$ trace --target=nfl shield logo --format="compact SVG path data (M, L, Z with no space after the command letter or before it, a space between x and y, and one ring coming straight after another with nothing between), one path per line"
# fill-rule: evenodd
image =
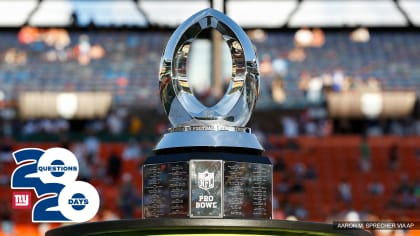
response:
M198 174L199 188L204 190L208 190L214 188L214 173L209 173L206 169L206 171L199 173Z

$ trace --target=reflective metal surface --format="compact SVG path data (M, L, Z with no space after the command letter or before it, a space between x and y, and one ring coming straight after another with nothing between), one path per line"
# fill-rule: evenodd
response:
M227 131L244 132L251 133L251 129L247 127L234 127L230 126L214 125L204 125L202 126L186 126L170 128L169 131L172 132L178 132L197 131Z
M270 164L255 163L231 161L224 161L224 195L224 218L249 218L272 219L272 165Z
M223 175L222 168L223 164L222 160L190 160L189 164L190 176L190 212L189 216L192 218L223 218Z
M166 149L182 147L222 147L243 148L254 149L264 151L261 145L258 141L255 135L250 133L244 132L220 131L188 131L186 132L173 132L165 134L161 140L158 143L155 150L159 150Z
M171 217L175 218L188 216L189 190L189 181L188 177L189 173L189 165L187 161L178 161L180 162L175 162L151 164L145 164L143 167L143 218L164 218Z
M174 127L193 126L203 126L219 125L237 127L242 127L246 125L255 106L259 91L259 79L258 62L254 48L251 42L244 31L237 24L224 14L213 9L205 9L192 16L179 26L168 41L167 46L161 60L160 74L159 83L161 99L170 121ZM202 30L212 29L219 31L228 45L231 53L232 61L232 75L227 89L224 95L215 105L208 107L202 104L194 95L190 86L187 74L187 62L192 42Z

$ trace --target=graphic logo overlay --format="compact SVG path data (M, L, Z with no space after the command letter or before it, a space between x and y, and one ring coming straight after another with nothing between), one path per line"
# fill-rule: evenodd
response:
M15 209L30 209L32 208L31 197L31 192L27 191L21 191L19 192L12 192L12 208Z
M84 222L93 218L96 214L99 208L100 201L98 192L92 185L86 182L77 180L79 169L78 161L74 154L68 150L63 148L53 148L46 150L31 148L21 149L13 153L13 157L15 162L18 166L14 171L11 177L11 189L33 190L38 199L33 206L32 211L32 222ZM27 191L13 191L12 196L14 209L26 209L31 208L31 192Z

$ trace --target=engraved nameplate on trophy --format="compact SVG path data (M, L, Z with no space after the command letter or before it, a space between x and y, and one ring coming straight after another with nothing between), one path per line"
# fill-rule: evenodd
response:
M272 171L271 165L267 164L256 163L236 162L229 161L224 163L224 217L229 218L271 218L272 214L272 196L271 189L272 183L271 179Z
M222 167L222 161L218 160L190 160L190 199L191 197L190 214L190 218L221 218L222 216Z
M144 179L148 179L143 184L144 197L143 200L144 213L146 218L171 217L186 217L188 214L188 189L189 191L188 175L189 167L187 162L169 162L171 163L148 164L143 166L143 171Z

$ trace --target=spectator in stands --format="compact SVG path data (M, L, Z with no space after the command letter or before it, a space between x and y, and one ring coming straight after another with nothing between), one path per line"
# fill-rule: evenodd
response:
M305 132L306 135L311 136L317 136L319 132L318 133L318 128L316 122L314 120L310 119L307 120L307 121L303 123L304 128Z
M87 135L84 140L84 142L86 153L88 163L90 166L94 165L98 163L98 159L100 144L100 140L95 136L93 131L89 130Z
M143 126L143 121L140 119L141 118L135 115L132 115L129 120L129 127L128 125L129 130L129 134L133 136L134 136L138 135L141 130L142 130Z
M351 185L347 179L345 178L344 177L338 185L338 191L340 200L345 201L343 202L350 203L352 200L352 192Z
M308 215L308 211L304 208L303 204L298 204L294 209L294 214L299 220L303 220L307 219Z
M45 134L55 134L56 132L56 128L52 120L48 119L42 119L40 122L41 131Z
M399 194L412 192L412 187L409 181L409 179L407 175L406 174L402 174L400 177L400 179L396 192Z
M332 90L335 92L341 92L344 80L344 74L342 69L341 68L337 68L334 72L332 78Z
M297 121L292 117L286 116L282 118L282 124L284 136L285 136L288 138L295 138L299 134L298 125Z
M286 216L292 215L294 209L287 196L283 198L279 205L279 208L283 210L283 214Z
M342 92L347 92L351 91L352 88L353 80L351 76L345 76L344 80L343 81L342 88Z
M411 189L405 191L399 192L397 191L393 193L388 203L388 207L392 209L416 209L419 205L418 201L418 197L415 194L414 189L409 188Z
M401 207L407 209L416 209L418 205L418 201L413 191L409 191L411 192L406 192L402 193L401 198Z
M138 206L138 202L139 200L135 190L136 188L133 184L132 177L129 173L125 173L123 176L123 182L121 186L121 189L118 201L118 206L121 211L122 216L120 217L123 219L135 218L135 211Z
M15 235L14 232L14 225L12 219L12 210L10 206L12 204L5 199L4 198L0 205L0 215L1 229L0 234L1 232L6 236L11 236Z
M119 178L120 178L122 163L121 157L118 155L116 151L112 151L109 157L108 157L106 170L108 170L106 172L109 177L111 177L111 181L114 183L118 182Z
M89 132L94 133L100 133L104 131L105 129L105 122L103 120L99 119L95 119L90 121L89 121L86 126L86 130L89 130Z
M399 207L410 209L414 209L418 206L418 202L417 198L415 194L415 187L410 181L407 175L403 174L404 175L401 175L399 184L395 193L399 200Z
M318 176L317 169L316 171L316 167L312 162L308 167L305 174L305 179L309 180L313 180L317 178Z
M299 81L299 89L303 92L303 96L306 98L307 96L309 80L310 80L310 73L306 71L303 71L300 76Z
M68 120L64 119L57 119L53 122L58 134L62 134L68 132L69 128L70 128L70 124L69 124Z
M134 138L130 138L127 145L124 149L122 154L123 160L134 160L140 158L142 154L142 151L139 145L135 139Z
M362 77L357 75L352 78L352 84L351 86L352 90L360 92L358 91L364 91L366 90L366 86Z
M285 194L289 193L290 189L289 179L288 176L284 176L281 180L277 185L277 191L281 194Z
M284 103L286 99L287 94L286 93L286 85L285 81L283 77L279 75L276 75L276 76L272 82L271 89L272 89L271 93L273 101L277 103Z
M392 120L391 122L390 129L390 133L394 135L403 136L404 134L404 128L402 124L399 120Z
M281 156L279 157L275 159L274 158L273 165L273 170L275 171L279 171L279 172L287 170L286 169L286 165L284 161L284 158Z
M398 169L398 163L399 165L398 156L398 147L396 143L393 143L389 151L389 158L388 165L391 170L394 170Z
M306 174L306 165L304 163L300 162L296 162L293 166L293 171L294 175L298 178L303 178Z
M333 123L330 119L320 119L319 124L319 135L323 137L331 136L332 135L334 130Z
M119 114L119 112L113 112L108 116L107 121L108 128L111 134L116 135L118 135L122 133L124 126L123 127L122 115Z
M326 94L332 91L332 86L333 80L332 82L332 77L331 73L326 73L328 72L324 73L323 73L321 77L322 77L323 93L324 94Z
M319 105L322 101L322 79L319 77L313 77L309 80L307 94L306 98L307 100L310 104Z
M367 125L366 132L367 136L382 136L384 133L384 128L379 119L368 119L366 122L366 127Z
M1 162L10 162L13 160L12 157L12 138L8 136L7 136L2 139L0 139L0 165L1 167Z
M384 192L384 186L377 176L374 181L368 184L368 192L372 194L373 195L378 195L378 196L383 194Z
M25 136L32 135L38 132L40 128L39 127L39 126L35 120L29 120L27 121L26 121L21 130L22 134Z
M370 171L371 165L371 159L370 148L367 140L367 136L363 134L362 139L360 145L360 150L361 156L360 163L360 167L363 172L367 172Z
M72 145L71 150L74 155L75 155L78 160L79 166L79 176L80 180L84 181L89 182L92 176L93 169L89 166L86 156L85 148L83 144L84 143L76 142Z
M7 50L4 55L4 61L6 64L13 65L25 65L27 61L27 56L28 58L27 51L14 48L11 48Z
M304 186L303 179L299 177L296 177L294 181L293 180L293 184L290 187L290 192L293 193L301 193L305 192L305 188Z

